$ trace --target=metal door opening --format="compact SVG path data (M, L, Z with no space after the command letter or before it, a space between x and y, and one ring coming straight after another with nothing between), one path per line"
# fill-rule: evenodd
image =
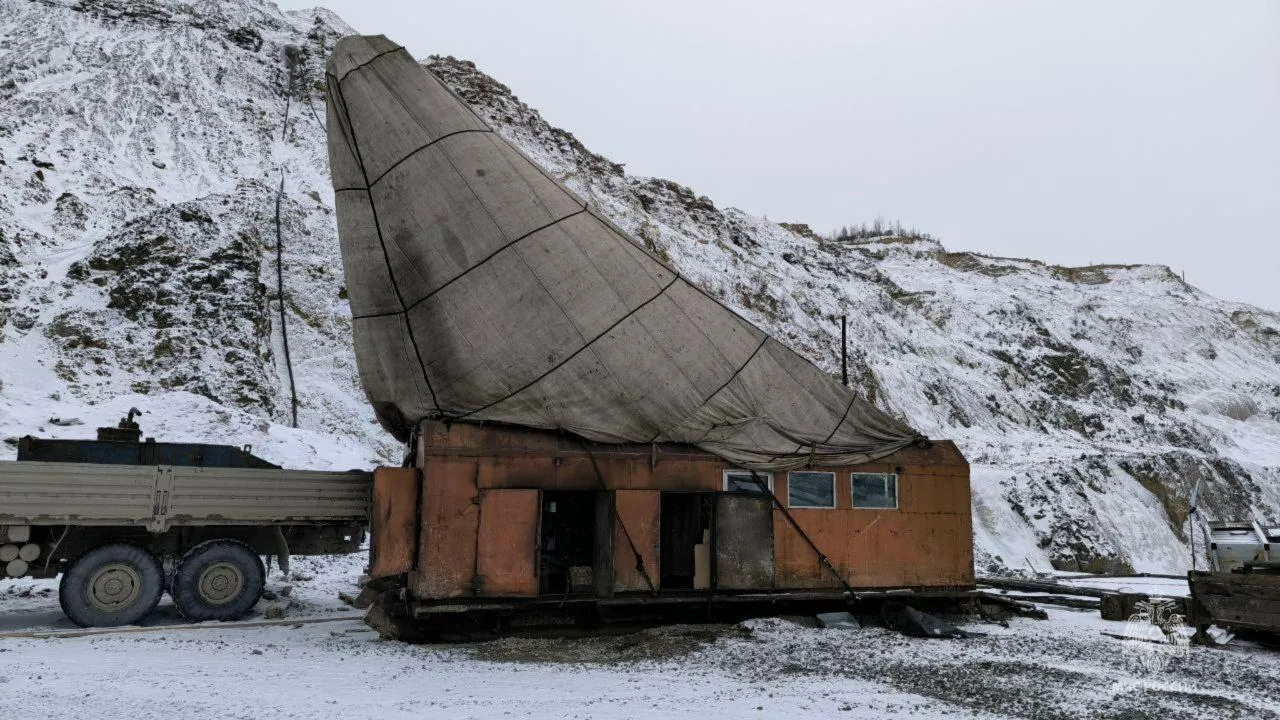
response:
M588 491L546 491L542 496L539 573L540 579L540 595L561 595L595 592L597 493Z
M709 590L711 575L711 543L714 501L714 493L667 493L661 495L660 518L660 589Z

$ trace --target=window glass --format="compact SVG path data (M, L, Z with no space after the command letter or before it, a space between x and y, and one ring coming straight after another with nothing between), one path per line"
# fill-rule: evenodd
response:
M788 474L788 505L792 507L831 508L835 507L835 478L834 473L825 472L797 471Z
M728 470L724 472L724 491L739 493L758 493L762 492L753 474L749 471ZM772 473L760 472L758 477L764 484L768 491L772 491Z
M852 504L854 508L886 508L893 509L898 507L897 476L893 474L877 473L852 473Z

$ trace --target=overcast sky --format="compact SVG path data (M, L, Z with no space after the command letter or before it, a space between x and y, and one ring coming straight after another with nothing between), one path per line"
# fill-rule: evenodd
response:
M592 149L626 165L629 173L673 178L716 201L777 220L806 222L820 232L883 215L933 234L951 248L1067 264L1148 262L1166 264L1209 293L1280 310L1280 2L1266 0L1219 2L955 2L856 2L647 0L642 2L323 0L359 32L387 35L421 57L436 53L468 58ZM285 8L311 7L316 0L284 0Z

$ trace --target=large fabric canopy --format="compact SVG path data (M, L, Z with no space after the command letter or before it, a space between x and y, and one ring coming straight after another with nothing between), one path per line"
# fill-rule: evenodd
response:
M764 470L861 463L886 455L922 438L917 432L879 410L676 273L507 142L403 49L382 36L343 38L328 61L328 145L359 370L366 391L383 426L403 440L422 418L496 422L568 431L599 442L682 442L699 446L743 467Z

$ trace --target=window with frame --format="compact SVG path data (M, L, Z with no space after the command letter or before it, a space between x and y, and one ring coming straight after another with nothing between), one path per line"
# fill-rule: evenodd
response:
M898 475L889 473L851 473L851 485L852 507L862 509L898 509Z
M830 472L804 471L795 471L788 473L788 506L794 508L832 508L836 507L835 492L835 474Z
M751 471L725 470L723 476L723 491L734 493L752 493L773 492L773 481L771 473L763 472L757 473L768 491L762 491Z

